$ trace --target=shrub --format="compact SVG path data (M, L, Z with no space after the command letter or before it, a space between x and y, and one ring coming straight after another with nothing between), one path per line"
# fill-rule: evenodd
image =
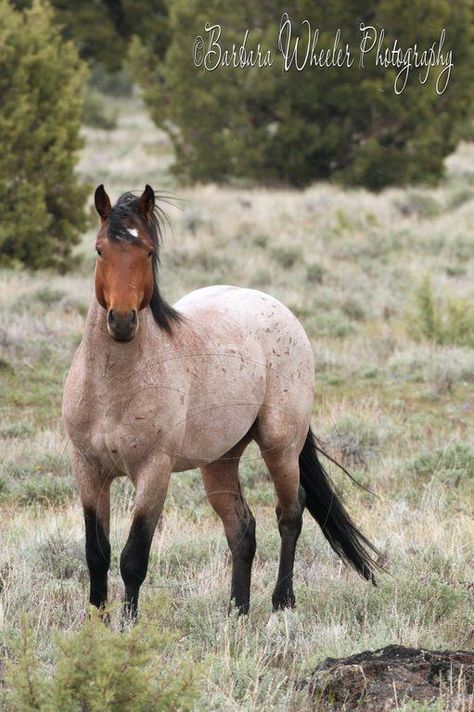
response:
M22 421L14 422L4 427L0 427L0 438L32 438L36 432L33 423L24 420Z
M442 701L418 702L420 701L412 701L405 703L399 708L399 712L444 712L445 706Z
M49 286L45 286L38 289L34 291L31 295L31 299L32 303L39 302L44 305L49 307L60 301L65 296L65 292L61 290L55 289L50 288Z
M442 207L438 201L434 197L427 193L423 193L418 191L408 191L400 198L395 201L396 206L402 214L408 217L414 216L423 219L429 219L438 216L442 211Z
M18 261L32 268L53 267L64 269L71 264L71 250L78 240L78 235L85 225L84 204L88 187L81 185L74 171L77 151L81 145L79 134L82 105L82 90L87 73L72 43L63 41L53 21L53 12L46 2L35 0L31 8L22 12L15 11L7 0L0 0L0 85L1 107L0 136L0 202L2 206L2 219L0 225L0 261L7 264Z
M474 192L469 187L461 186L454 190L450 195L448 199L448 205L451 210L455 210L469 202L474 198Z
M0 500L5 497L6 497L9 491L9 488L7 483L4 478L0 476Z
M47 676L47 668L39 660L35 652L32 632L26 629L16 646L15 659L9 663L6 674L6 710L37 710L41 712L52 710L107 712L122 710L133 712L163 711L173 709L187 710L191 708L192 694L190 669L167 660L166 655L170 647L171 637L154 622L140 623L131 630L117 634L104 625L94 612L82 629L69 635L58 637L55 653L56 660L51 676Z
M73 578L77 578L87 581L88 577L82 542L66 540L58 531L51 534L36 547L35 554L38 558L41 564L41 569L49 575L55 578L64 580Z
M170 5L169 28L170 41L164 60L136 37L130 48L130 69L143 88L145 100L156 123L168 133L176 149L175 171L189 181L225 181L235 177L268 182L283 182L299 186L332 176L346 183L380 189L387 185L434 181L443 173L443 158L452 151L459 138L458 126L469 118L473 93L472 3L468 0L427 2L422 0L377 0L363 6L360 2L341 0L324 4L301 0L291 4L292 35L299 34L306 51L305 18L320 31L318 49L333 46L336 28L340 28L342 43L348 42L354 59L353 67L313 67L283 71L283 58L276 45L282 12L279 3L228 3L223 0L177 0ZM439 39L442 27L449 28L449 47L455 49L456 78L440 96L434 88L440 69L432 71L426 84L421 86L414 71L402 95L394 94L394 72L375 66L374 58L360 71L360 22L386 30L384 47L390 47L396 37L400 47L428 48ZM193 65L191 50L196 36L203 36L203 55L208 50L209 38L204 29L206 22L222 26L221 45L226 49L241 46L245 31L250 30L246 50L256 50L258 44L272 52L273 65L261 68L220 67L212 71Z
M323 282L323 278L325 274L325 270L317 263L313 263L307 266L306 273L306 280L310 283L316 284L320 284Z
M438 481L453 487L457 487L461 484L471 482L474 469L474 450L465 443L455 443L449 447L442 449L437 449L424 452L415 457L407 468L421 478L433 478Z
M394 378L413 383L432 383L435 393L441 394L450 391L455 384L462 382L474 383L474 355L473 350L465 347L448 347L444 349L433 349L430 345L426 346L419 346L413 349L397 352L388 360L388 373Z
M439 344L450 344L462 346L474 346L474 302L468 299L448 297L443 300L436 300L430 278L426 276L422 281L415 293L414 312L409 315L409 323L408 330L415 339L426 339Z
M29 313L43 311L45 307L49 309L58 305L67 296L64 291L46 286L35 289L30 292L26 292L18 298L14 306L15 311L19 313Z
M280 246L282 247L275 247L272 251L272 255L279 265L285 269L289 269L294 266L295 263L301 259L301 252L298 248L286 247Z
M298 309L292 308L298 318L305 323L308 333L315 338L322 336L332 337L342 339L355 332L354 323L338 310L322 310L318 309L312 317L305 313L301 314Z
M264 269L259 269L254 272L249 281L249 287L256 289L268 289L272 283L272 275L268 270Z
M433 292L430 278L427 275L422 281L415 294L415 308L416 320L412 322L411 330L413 334L433 341L442 342L442 337L441 314L438 304L436 302Z
M262 233L256 234L253 240L253 243L255 246L263 249L266 248L269 239L267 234Z
M0 356L0 373L6 374L7 373L11 373L15 372L13 367L4 357Z
M26 506L30 505L55 506L63 504L69 500L74 496L75 492L72 482L68 479L60 479L52 475L30 477L21 482L17 489L15 498L18 503Z
M346 467L354 466L366 468L370 458L380 446L380 441L377 433L362 421L351 417L345 417L339 421L333 431L324 440L325 449L331 454L335 453Z
M365 310L363 306L359 300L353 297L348 297L342 302L341 309L344 314L352 320L358 321L362 321L366 319L366 314Z

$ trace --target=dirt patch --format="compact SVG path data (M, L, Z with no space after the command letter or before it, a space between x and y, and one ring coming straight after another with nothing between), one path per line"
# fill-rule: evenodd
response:
M322 662L303 683L308 688L314 703L314 709L367 712L390 712L411 701L426 703L443 700L443 710L469 712L474 711L474 652L460 651L429 651L392 645L375 651L367 651L345 658L337 659L329 658Z

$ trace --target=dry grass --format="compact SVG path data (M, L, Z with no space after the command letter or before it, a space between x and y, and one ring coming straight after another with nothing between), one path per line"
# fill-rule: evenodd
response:
M242 475L259 530L251 615L245 621L226 617L229 577L228 556L221 526L206 501L197 472L174 475L161 532L155 538L149 577L144 588L142 617L166 607L166 623L178 636L167 656L170 666L185 658L196 661L196 709L235 710L307 710L311 704L295 683L326 656L340 656L393 643L434 648L471 648L474 643L472 600L474 526L472 520L474 453L473 408L474 356L470 348L414 340L409 329L416 288L427 273L436 292L472 300L474 275L474 180L471 145L464 145L448 162L449 176L439 190L390 190L378 195L320 184L302 192L205 186L179 191L183 209L170 208L173 225L163 252L162 284L170 300L198 286L225 281L270 291L295 311L310 335L316 356L317 397L314 416L315 429L333 453L349 464L358 479L377 493L376 499L358 490L337 471L332 471L358 522L387 556L391 573L373 590L340 565L314 523L307 516L297 553L296 576L297 611L270 616L271 591L275 581L279 540L273 513L273 492L260 459L251 453L244 459ZM81 511L70 478L66 443L59 418L62 381L79 337L91 289L93 229L83 239L84 265L78 273L64 277L16 272L1 273L0 312L0 377L3 385L0 415L0 621L3 657L12 658L19 631L26 625L33 630L37 656L48 671L55 661L55 632L80 629L86 610L87 578L82 551L83 532ZM125 189L139 189L148 181L157 188L175 187L167 172L171 156L169 145L134 103L126 103L114 133L88 129L80 171L95 183L104 182L115 199ZM126 483L116 483L112 527L111 600L119 601L121 586L117 563L129 520L134 495Z

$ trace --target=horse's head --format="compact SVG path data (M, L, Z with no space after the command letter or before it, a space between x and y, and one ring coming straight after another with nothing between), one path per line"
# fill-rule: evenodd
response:
M113 208L102 184L95 190L95 206L101 219L101 226L96 239L97 262L95 276L95 290L97 299L101 306L107 310L107 328L111 337L117 341L130 341L137 333L139 321L138 312L150 304L154 292L155 272L158 256L158 237L154 212L155 199L153 190L148 184L140 198L125 192Z

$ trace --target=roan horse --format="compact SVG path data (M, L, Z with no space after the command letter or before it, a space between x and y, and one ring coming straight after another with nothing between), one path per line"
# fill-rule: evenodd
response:
M76 353L64 387L63 416L73 447L73 469L84 511L87 561L90 575L90 603L100 608L106 604L109 555L110 482L117 476L127 475L137 490L131 531L121 556L120 567L125 587L124 614L135 618L140 587L146 575L151 543L163 506L171 473L200 467L208 499L222 520L232 556L231 600L241 614L248 612L252 563L256 549L255 520L243 496L238 475L239 460L250 441L256 440L274 483L278 501L276 511L281 543L278 577L272 598L274 610L294 605L293 576L294 556L305 506L318 523L333 549L365 578L375 583L376 549L354 525L337 496L317 456L317 447L310 425L313 400L314 361L309 341L296 317L276 299L258 291L227 286L208 287L189 293L172 308L162 297L157 283L163 212L155 205L155 193L148 184L140 198L125 192L113 208L102 184L95 192L95 205L102 221L96 240L95 292L87 316L84 336Z

